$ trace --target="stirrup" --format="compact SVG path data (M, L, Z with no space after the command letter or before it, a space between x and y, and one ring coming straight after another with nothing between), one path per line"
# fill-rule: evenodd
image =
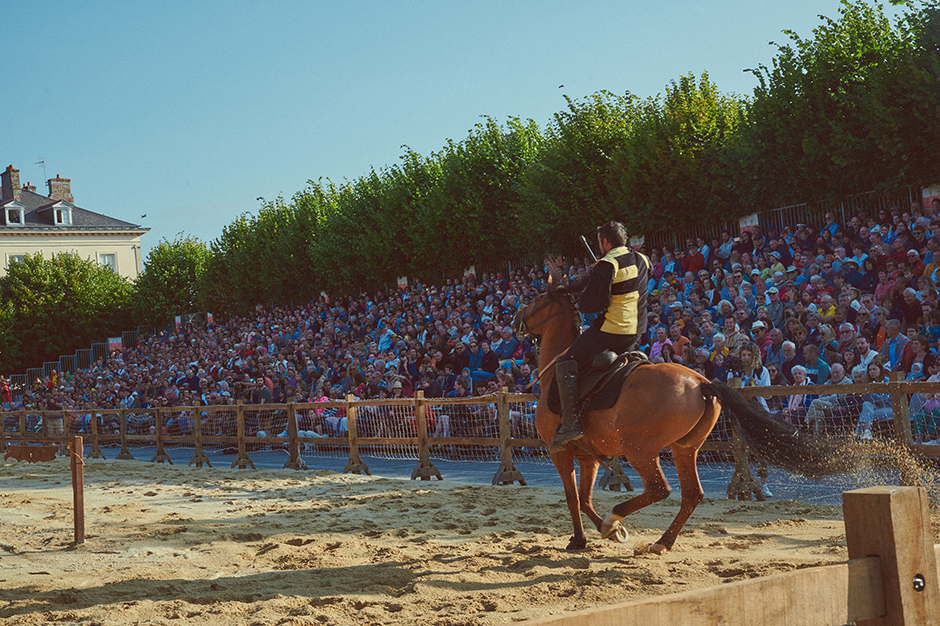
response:
M563 451L570 443L578 440L584 437L584 433L579 428L574 428L561 433L557 433L549 447L549 452L551 453Z

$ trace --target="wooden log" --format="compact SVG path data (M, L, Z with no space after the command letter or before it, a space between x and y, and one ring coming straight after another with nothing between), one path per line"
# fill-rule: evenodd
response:
M850 559L871 556L878 556L881 562L885 612L875 616L857 619L859 626L896 626L937 623L940 619L940 584L937 573L937 562L930 522L928 494L922 487L896 487L882 486L851 491L843 493L843 505L847 542Z

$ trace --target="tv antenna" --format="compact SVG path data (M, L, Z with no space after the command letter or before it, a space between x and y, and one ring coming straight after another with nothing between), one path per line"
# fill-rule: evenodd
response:
M34 164L40 165L42 166L43 172L43 181L44 183L47 179L46 172L46 166L45 161L44 159L40 157L40 158L41 159Z

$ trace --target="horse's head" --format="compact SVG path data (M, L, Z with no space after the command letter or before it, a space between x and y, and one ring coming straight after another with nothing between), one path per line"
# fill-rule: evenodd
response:
M519 309L513 320L512 327L519 332L528 332L538 334L545 334L545 324L555 317L568 313L575 321L574 325L579 331L580 327L580 318L577 313L571 294L561 284L561 274L556 268L551 268L547 279L547 291L535 297L531 303Z

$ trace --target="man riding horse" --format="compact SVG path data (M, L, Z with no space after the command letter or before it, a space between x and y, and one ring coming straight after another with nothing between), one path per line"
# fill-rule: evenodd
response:
M597 228L598 245L603 255L595 264L587 278L569 286L568 290L575 293L579 290L578 307L583 314L601 313L587 330L581 334L559 358L555 366L555 376L558 382L562 422L549 448L550 452L557 452L565 449L568 444L583 437L579 416L579 370L588 366L602 351L611 350L618 354L634 350L638 339L646 332L647 286L651 263L646 256L627 247L627 234L623 223L612 221Z

